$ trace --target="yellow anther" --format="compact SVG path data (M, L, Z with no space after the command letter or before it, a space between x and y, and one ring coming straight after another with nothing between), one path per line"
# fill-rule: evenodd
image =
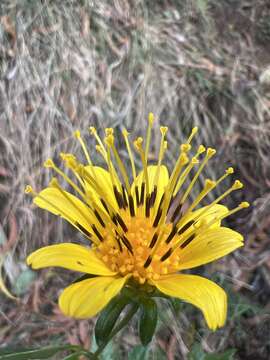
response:
M161 134L164 135L167 133L168 129L168 127L162 126L161 125L160 130Z
M187 143L185 144L181 144L180 148L182 152L186 153L190 151L191 147L191 145Z
M206 179L205 181L205 185L204 186L205 190L207 190L213 188L216 184L216 182L210 179Z
M154 119L154 115L151 111L148 116L148 120L151 126L153 124L155 117Z
M109 134L104 140L104 141L109 147L113 146L114 142L114 136L111 134Z
M103 154L103 153L102 149L100 145L97 145L95 146L96 150L97 151L102 154Z
M81 136L81 134L79 130L76 130L74 133L74 135L78 140Z
M54 167L54 163L52 159L47 159L44 163L44 167L46 168L50 168Z
M129 136L130 133L128 132L126 128L125 127L122 131L123 136L125 137Z
M139 278L139 282L140 284L144 284L146 280L146 278L140 277Z
M112 128L106 128L105 131L106 136L109 137L107 136L113 135L114 131L114 129Z
M182 166L186 165L189 161L189 159L186 153L185 152L181 154L179 160L179 164Z
M191 160L191 164L194 164L195 165L199 163L199 160L195 157L194 156Z
M238 180L236 180L232 186L232 189L235 190L243 188L243 183L242 183Z
M194 136L198 131L198 127L194 127L192 130L190 135L187 141L188 145L190 143Z
M90 134L94 135L95 133L96 135L96 129L93 127L89 127Z
M207 151L207 157L210 158L216 154L216 150L212 148L208 148Z
M67 156L68 154L61 152L60 153L60 157L62 160L66 160L67 158Z
M28 184L25 188L25 192L26 194L33 193L33 188L29 185Z
M241 208L247 208L251 205L247 202L241 202L239 206Z
M60 156L60 157L64 162L65 160L66 166L67 166L71 168L72 169L76 169L77 165L78 166L76 158L73 154L62 153L61 151Z
M142 149L143 138L142 137L138 137L134 142L134 146L136 150L140 152Z
M159 280L160 279L160 275L156 273L154 273L152 277L154 280Z
M202 145L200 145L197 152L198 155L203 153L204 151L205 153L206 148Z
M232 174L234 173L234 169L232 167L228 167L230 168L226 169L226 174L229 174L227 175Z

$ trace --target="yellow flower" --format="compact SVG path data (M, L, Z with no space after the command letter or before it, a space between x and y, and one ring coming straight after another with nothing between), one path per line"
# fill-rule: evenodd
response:
M201 310L210 329L215 329L224 325L227 311L227 297L223 289L208 279L195 275L179 273L179 271L196 267L220 258L243 245L243 237L238 233L221 225L222 219L249 205L245 201L231 211L219 204L222 199L233 191L242 187L241 181L237 181L222 195L205 207L198 207L202 199L222 181L233 172L232 168L227 169L224 175L216 181L207 179L203 188L193 202L189 201L190 194L209 159L215 154L215 150L200 145L194 155L190 156L192 139L197 132L197 128L193 129L186 143L181 145L178 158L171 173L162 162L167 146L166 135L168 128L160 127L161 137L158 159L154 166L147 163L154 117L150 112L145 147L142 138L138 138L133 142L142 164L142 170L138 175L127 131L123 130L123 137L129 157L131 171L130 175L115 146L113 128L106 129L103 143L94 128L90 128L90 132L97 140L96 148L105 161L107 169L93 165L89 154L79 131L74 132L82 147L88 164L83 166L72 154L60 154L63 162L76 178L76 183L56 166L50 158L45 163L45 167L51 168L68 182L77 194L79 198L64 190L54 177L49 186L37 194L29 185L25 191L32 194L36 205L66 219L91 241L92 245L87 247L72 243L63 243L42 248L28 256L27 263L34 269L56 266L92 275L67 287L62 293L59 299L59 307L65 315L77 318L87 318L95 315L107 305L121 290L125 286L130 286L130 279L143 287L156 288L162 293L189 302ZM189 174L194 174L188 183Z

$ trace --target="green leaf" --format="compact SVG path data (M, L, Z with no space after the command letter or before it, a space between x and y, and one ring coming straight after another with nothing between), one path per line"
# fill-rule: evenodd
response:
M112 299L106 308L103 310L98 319L95 326L95 339L99 347L105 342L106 342L110 335L121 313L127 304L128 304L129 300L128 298L120 294L120 295Z
M208 354L204 352L200 343L195 343L192 348L192 349L188 355L188 359L191 360L233 360L234 358L234 354L236 353L236 349L229 349L222 353L216 353Z
M148 351L147 347L146 347L139 345L137 346L135 346L131 351L128 356L128 360L145 360L147 359L147 355Z
M139 323L139 334L141 342L144 346L145 346L150 343L154 335L157 324L158 315L157 306L155 301L149 298L145 298L141 304L142 311Z
M33 359L37 360L44 359L48 359L54 355L61 351L68 350L74 351L77 350L82 350L80 347L72 345L63 345L61 346L50 347L35 349L20 349L22 350L1 349L0 354L0 360L28 360Z
M169 300L177 316L179 314L183 307L183 302L180 300L176 298L170 298Z
M121 359L121 353L120 346L119 342L114 342L112 339L98 357L99 360L117 360ZM98 348L96 342L94 334L92 338L91 348L92 349L90 349L92 353L95 353Z
M69 355L62 359L65 360L77 360L81 359L81 355L83 355L87 357L89 359L91 359L91 356L92 354L88 352L84 351L79 351L75 353Z
M22 295L26 293L34 280L35 280L36 276L36 273L30 269L27 269L20 273L20 274L16 280L15 284L14 285L13 292L17 295Z
M188 355L188 360L205 360L205 356L206 354L203 350L200 343L195 343L192 347L192 348Z
M205 356L204 360L233 360L234 358L234 354L236 353L236 349L229 349L223 353L217 354L209 354Z

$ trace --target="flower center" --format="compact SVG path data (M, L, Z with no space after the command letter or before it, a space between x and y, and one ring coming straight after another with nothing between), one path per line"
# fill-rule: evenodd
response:
M107 230L103 237L104 241L97 248L99 257L114 271L118 272L123 276L130 274L141 284L148 280L154 279L155 280L159 279L160 275L175 272L179 263L179 258L176 252L166 259L164 256L170 248L170 245L165 243L160 244L149 265L146 261L150 258L153 247L158 238L156 228L152 226L153 219L145 217L142 209L138 209L137 215L131 218L129 212L125 211L121 211L121 217L127 229L124 236L113 237L111 233ZM163 225L162 232L167 238L171 232L173 225L171 223ZM115 247L115 238L118 240L119 247Z

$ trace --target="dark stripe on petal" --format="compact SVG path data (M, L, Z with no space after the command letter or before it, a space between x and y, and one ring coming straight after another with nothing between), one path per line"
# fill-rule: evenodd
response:
M157 227L162 214L162 204L164 200L164 194L163 194L160 201L156 215L154 220L153 227Z
M91 237L91 233L80 224L77 222L75 222L74 225L78 227L87 237Z
M155 233L152 238L151 242L149 246L151 247L149 248L153 248L155 245L157 241L158 237L158 233Z
M148 217L150 216L150 205L151 197L149 194L146 199L145 212L145 216Z
M146 268L151 264L152 260L151 254L147 259L144 265L144 268Z
M103 241L103 237L102 236L94 224L93 223L92 228L93 230L96 235L100 241Z
M156 215L153 225L153 227L157 227L161 217L162 213L162 210L163 209L159 208Z
M123 250L122 245L120 241L119 237L116 237L117 242L119 246L120 252L124 251Z
M131 245L128 239L123 235L122 234L121 239L122 241L132 255L133 255L133 250Z
M105 201L101 198L100 199L100 200L104 208L108 214L110 214L109 211L109 210Z
M136 202L137 206L139 206L139 199L140 201L139 196L139 190L137 184L135 187Z
M178 216L181 211L183 204L181 203L179 204L178 205L174 211L171 218L171 222L174 222Z
M155 184L154 189L151 194L150 203L150 207L153 207L156 199L157 193L157 187Z
M113 189L115 197L115 198L120 209L124 207L124 201L121 194L118 190L114 184Z
M128 206L128 202L127 199L126 190L123 184L122 185L122 193L124 206L125 210Z
M141 186L141 193L140 200L140 204L141 206L144 202L145 190L145 183L143 182Z
M184 233L189 227L193 225L195 221L194 220L190 220L190 221L186 223L183 227L179 229L178 234L180 235Z
M161 258L161 260L162 262L169 258L172 253L172 252L173 251L171 247Z
M97 219L101 225L101 226L105 228L105 224L103 220L97 210L94 210L94 213Z
M132 195L129 195L129 206L130 214L133 218L135 215L134 201Z
M169 244L170 242L173 238L177 232L178 228L175 226L174 225L168 237L165 242L167 243L165 244Z
M184 241L184 243L180 245L181 250L182 249L186 247L188 244L189 246L189 243L197 236L194 234L192 235L188 238L188 239Z
M125 223L122 218L119 214L116 214L115 216L118 222L124 231L125 232L129 231L128 230L128 229Z

